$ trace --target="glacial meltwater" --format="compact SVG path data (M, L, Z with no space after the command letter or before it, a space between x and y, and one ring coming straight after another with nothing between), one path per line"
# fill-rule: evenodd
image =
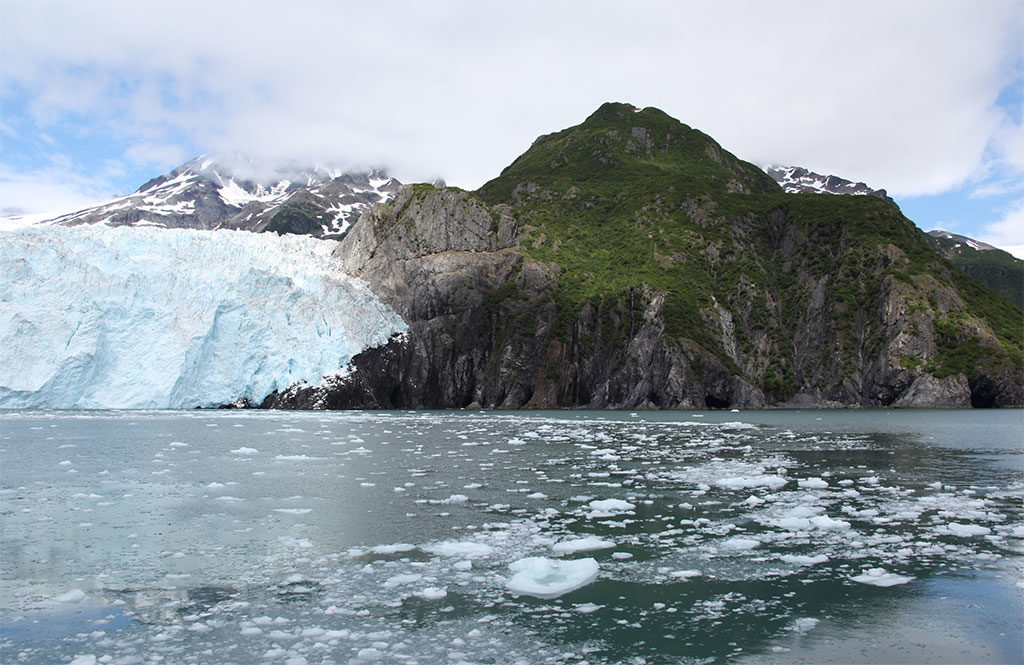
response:
M863 410L742 412L59 412L0 412L0 660L4 663L344 664L739 663L1021 663L1024 565L1024 415L1020 410L902 411Z

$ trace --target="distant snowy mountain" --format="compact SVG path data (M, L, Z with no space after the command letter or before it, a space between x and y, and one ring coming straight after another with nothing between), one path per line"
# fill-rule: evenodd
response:
M942 247L947 248L952 251L960 249L964 247L979 251L987 251L1000 249L992 245L958 234L942 230L932 230L927 233L934 238L949 241L942 244Z
M407 328L402 318L376 298L362 281L342 274L332 254L337 244L306 237L224 231L206 232L178 229L35 226L0 233L0 408L186 408L217 405L244 398L257 403L272 392L303 381L314 385L343 371L352 356L369 347L379 346Z
M278 169L261 174L250 164L231 166L215 158L207 156L194 159L166 174L149 181L133 194L80 211L60 216L43 223L65 226L91 225L122 226L144 226L209 230L226 229L299 234L330 238L339 238L367 207L391 199L401 183L380 170L354 174L325 169Z
M1020 307L1024 307L1024 261L1004 249L961 235L942 230L931 230L928 234L935 249L949 260L961 270L984 283Z
M872 189L862 182L854 182L832 175L820 175L801 167L772 165L766 168L766 172L789 193L818 193L864 195L876 196L895 204L894 200L889 197L885 189Z

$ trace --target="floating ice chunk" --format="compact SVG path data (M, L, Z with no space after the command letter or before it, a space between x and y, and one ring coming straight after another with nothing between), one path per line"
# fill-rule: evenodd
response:
M539 492L533 492L535 493L528 494L525 498L532 499L546 499L548 498L546 494Z
M371 661L379 661L383 656L382 651L372 647L359 650L356 657L358 660Z
M251 455L258 454L259 450L254 448L248 447L241 447L236 449L232 449L230 452L240 455Z
M788 629L795 632L803 634L813 629L818 624L820 619L806 617L797 619L790 625Z
M555 598L587 585L597 577L599 569L598 563L592 558L562 561L556 561L542 557L529 557L513 562L509 567L514 574L506 584L507 589L516 595L529 595L545 599Z
M841 530L850 528L850 523L842 520L835 520L825 515L818 515L820 516L811 517L809 521L816 528L826 530Z
M679 570L670 572L668 576L679 579L689 579L689 578L702 576L702 572L700 570L693 569L689 570Z
M279 536L278 541L285 545L303 548L312 548L313 546L311 542L307 539L301 538L296 538L288 536Z
M987 535L991 533L991 529L980 525L970 524L964 524L955 522L951 522L944 526L952 534L963 537L970 537L980 535Z
M726 489L747 489L755 487L766 487L772 489L778 489L784 486L789 480L778 475L766 474L757 474L755 475L728 477L717 480L714 484L719 487Z
M562 541L557 543L552 546L552 550L556 553L563 554L569 554L577 552L598 550L611 548L615 546L615 542L595 536L589 536L581 538Z
M802 479L798 481L799 487L805 489L823 489L829 487L828 482L818 477L811 477L813 478Z
M461 494L453 494L446 499L440 500L439 503L446 504L455 504L466 503L468 500L468 496Z
M449 541L426 546L421 549L427 552L438 556L468 558L477 558L491 555L494 551L493 547L484 543Z
M915 579L915 577L907 576L902 576L889 572L882 568L873 568L867 570L862 574L851 578L852 581L882 587L886 587L905 584Z
M782 561L793 564L800 565L812 565L825 562L829 560L828 556L822 554L810 556L804 555L799 555L785 554L780 557Z
M621 560L625 560L632 559L634 555L628 552L615 552L611 555L613 559Z
M274 460L287 461L296 461L319 460L324 458L310 456L301 454L297 455L279 455L275 456Z
M371 553L385 555L411 551L417 548L416 546L408 543L396 543L398 544L380 545L369 548Z
M86 598L86 594L82 591L78 589L74 589L54 597L53 600L57 602L71 604L80 602Z
M440 587L428 587L413 594L425 600L437 600L445 598L447 595L447 589Z
M604 605L598 605L590 602L586 602L588 603L577 604L573 606L574 611L584 614L588 614L593 613L605 607Z
M588 505L591 510L587 516L591 518L600 517L608 517L633 512L636 506L629 502L618 499L606 499L604 500L596 500L590 501Z
M88 654L86 655L76 655L74 659L70 663L70 665L96 665L97 661L96 655Z
M761 544L760 541L753 539L738 537L733 537L723 542L722 547L733 550L748 550L756 548Z
M309 508L279 508L277 509L273 509L275 512L287 514L307 514L313 510Z
M405 574L397 574L387 579L383 584L384 587L392 587L419 582L423 578L423 574L410 573Z

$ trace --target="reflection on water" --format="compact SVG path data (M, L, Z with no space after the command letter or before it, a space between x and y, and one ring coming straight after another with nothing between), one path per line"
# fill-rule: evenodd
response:
M173 662L394 663L1000 662L1022 661L1022 413L1014 411L799 412L331 413L9 412L0 417L0 641L4 662L44 663L93 656L100 662L141 663L160 656ZM526 557L597 560L597 580L548 600L508 592L509 564Z

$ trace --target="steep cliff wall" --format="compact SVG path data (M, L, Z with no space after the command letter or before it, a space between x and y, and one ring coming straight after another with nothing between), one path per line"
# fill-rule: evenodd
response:
M363 215L340 244L336 257L343 269L366 280L379 297L407 320L409 335L354 357L350 374L325 390L299 386L269 397L263 406L309 408L386 407L503 407L674 408L790 406L1003 406L1024 404L1024 312L938 256L926 236L887 201L873 197L783 193L765 173L729 154L710 138L655 110L608 103L579 126L539 138L527 152L476 193L418 185L402 189L394 200Z

